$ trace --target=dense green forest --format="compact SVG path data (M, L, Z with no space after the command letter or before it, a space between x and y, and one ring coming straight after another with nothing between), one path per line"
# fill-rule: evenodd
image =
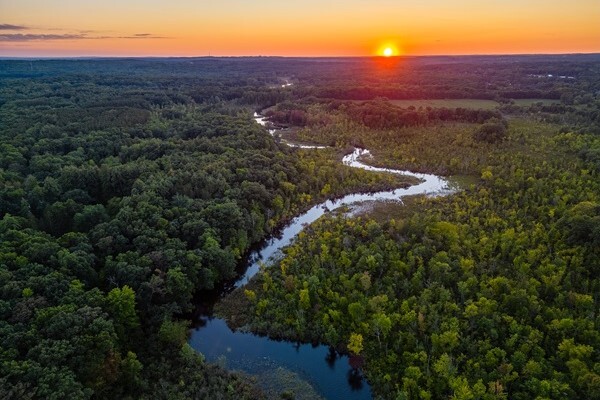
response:
M247 378L207 363L187 343L192 296L234 277L249 248L272 233L287 220L321 200L346 194L405 186L407 179L344 167L338 160L353 146L368 146L375 158L370 163L438 173L476 175L478 183L452 197L423 200L401 216L384 220L327 217L305 230L276 266L267 269L247 287L233 294L221 311L237 324L273 336L326 343L352 353L355 365L364 369L378 396L386 398L600 398L599 270L600 264L600 79L599 56L437 57L395 60L250 58L230 59L0 60L0 397L9 399L116 398L260 398L265 395ZM464 99L495 99L497 109L398 107L392 99ZM329 150L309 151L287 148L251 119L261 109L293 139L335 146ZM558 103L519 105L518 99L553 99Z
M318 221L289 248L276 268L266 270L244 294L250 301L235 321L271 335L324 342L343 347L364 358L369 378L380 395L396 394L400 398L503 398L597 398L600 394L598 367L600 283L598 278L600 220L598 166L579 161L576 155L587 143L570 133L560 135L552 125L533 124L512 127L508 140L518 132L533 146L522 152L504 152L502 157L487 160L478 186L445 199L424 201L415 213L405 218L381 222L340 217ZM450 157L447 147L439 147L438 157ZM544 154L536 157L532 149L544 148Z

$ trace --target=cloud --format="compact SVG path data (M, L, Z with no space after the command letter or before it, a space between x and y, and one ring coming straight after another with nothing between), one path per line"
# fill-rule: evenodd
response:
M65 40L84 39L88 37L80 34L0 34L0 42L18 42L33 41L56 40Z
M0 42L18 42L41 41L72 40L92 40L115 39L164 39L169 37L155 36L151 34L135 34L132 36L89 36L85 33L75 34L22 34L0 34Z
M115 36L117 35L99 35L103 31L89 30L79 30L78 33L2 33L2 31L26 30L33 31L39 30L24 25L4 24L0 24L0 42L8 42L17 43L22 42L45 41L76 40L93 40L116 39L168 39L169 37L155 35L151 33L135 33L131 35ZM45 31L54 31L63 29L54 29L46 28Z
M151 34L135 34L132 36L119 36L114 38L129 39L167 39L170 37L160 36L155 36Z
M24 30L28 29L28 27L20 25L4 24L0 24L0 30Z

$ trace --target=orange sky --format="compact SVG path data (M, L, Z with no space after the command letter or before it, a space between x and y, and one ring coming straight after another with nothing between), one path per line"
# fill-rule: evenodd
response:
M519 0L344 0L264 0L260 1L238 0L64 0L0 0L0 56L203 56L207 55L366 56L380 53L386 44L395 49L397 54L424 55L437 54L558 53L585 52L600 52L600 0Z

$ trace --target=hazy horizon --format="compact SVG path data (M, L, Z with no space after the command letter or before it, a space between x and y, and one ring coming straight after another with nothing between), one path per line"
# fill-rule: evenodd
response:
M275 55L262 54L258 55L191 55L187 56L153 55L70 55L37 56L35 55L27 56L8 56L0 55L0 59L18 60L37 59L41 60L64 59L189 59L206 59L211 58L218 59L253 58L312 59L326 58L333 59L341 59L348 58L352 59L367 58L383 58L383 56L377 55L339 55L335 56L323 55L304 56L286 55ZM600 55L600 51L595 52L576 52L554 53L511 53L467 54L453 54L399 55L393 57L410 58L425 58L448 57L473 57L530 56L566 56L589 55Z

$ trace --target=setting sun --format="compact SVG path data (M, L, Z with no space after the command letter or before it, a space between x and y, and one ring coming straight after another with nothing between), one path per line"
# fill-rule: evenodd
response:
M399 46L397 41L388 40L386 41L379 42L378 46L374 50L373 54L379 56L388 58L390 57L403 55L404 53L403 49Z
M157 0L126 0L52 1L38 0L0 1L0 57L125 56L249 56L256 55L291 56L361 56L396 57L424 55L600 52L600 9L598 0L578 0L567 4L558 0L544 2L530 1L486 2L429 0L410 2L348 0L341 8L337 2L322 2L314 0L279 2L253 2L238 0L211 2L192 0L174 0L168 3ZM298 23L306 25L309 29L288 29Z

